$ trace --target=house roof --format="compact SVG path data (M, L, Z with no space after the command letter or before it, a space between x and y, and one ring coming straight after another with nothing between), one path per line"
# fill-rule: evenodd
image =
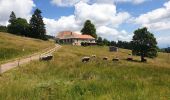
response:
M80 39L96 39L90 35L83 35L79 34L69 31L62 31L64 32L60 32L56 38L63 39L75 38Z
M86 39L96 39L92 37L93 36L87 35L77 35L77 38Z

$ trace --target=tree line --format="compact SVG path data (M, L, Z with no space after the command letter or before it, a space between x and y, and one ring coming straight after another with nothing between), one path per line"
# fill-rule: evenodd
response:
M129 49L132 50L132 43L130 42L118 40L117 42L115 41L110 41L104 38L104 40L102 37L98 37L97 41L97 45L102 46L113 46L125 49Z
M170 53L170 47L165 48L159 49L160 52L169 53Z
M0 26L0 31L3 32L7 32L13 34L27 37L36 38L44 40L47 40L46 33L45 25L43 21L43 17L41 15L42 12L40 11L42 10L36 9L33 14L29 22L29 24L26 19L22 18L19 17L18 19L13 11L12 11L9 18L9 24L6 28L6 26Z

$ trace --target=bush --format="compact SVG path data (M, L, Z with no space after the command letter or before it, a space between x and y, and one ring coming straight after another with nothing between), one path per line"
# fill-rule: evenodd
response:
M5 26L0 26L0 32L7 32L7 27Z

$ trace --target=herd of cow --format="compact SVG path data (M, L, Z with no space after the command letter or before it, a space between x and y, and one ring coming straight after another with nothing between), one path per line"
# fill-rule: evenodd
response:
M48 55L40 56L40 59L38 60L43 61L47 61L52 60L53 56L54 55L50 54ZM92 55L91 57L84 57L80 60L83 62L89 62L91 58L92 59L96 58L96 55ZM111 60L113 61L119 61L120 60L119 57L116 57ZM133 61L133 58L131 57L129 57L125 60L129 61ZM101 59L105 60L108 60L108 57L104 57Z
M83 62L89 62L90 60L91 59L96 58L96 55L92 55L91 57L84 57L80 60ZM120 61L119 57L116 57L111 60L113 61ZM129 61L133 61L133 58L131 57L129 57L125 60ZM103 57L102 60L108 60L110 58L106 57Z

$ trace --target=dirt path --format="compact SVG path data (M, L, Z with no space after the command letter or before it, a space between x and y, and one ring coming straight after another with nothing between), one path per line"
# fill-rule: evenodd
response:
M0 73L3 73L11 69L19 66L20 65L28 63L33 60L38 60L40 56L53 53L55 51L59 49L60 47L61 49L61 46L57 44L55 44L57 45L53 48L41 54L37 54L32 56L30 56L26 58L20 59L13 61L0 65Z

